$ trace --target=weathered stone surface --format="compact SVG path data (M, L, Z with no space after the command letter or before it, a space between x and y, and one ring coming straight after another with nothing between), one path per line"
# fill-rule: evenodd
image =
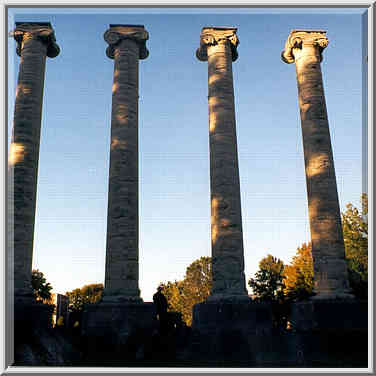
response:
M216 333L220 330L229 329L242 331L245 335L255 334L260 335L270 335L272 331L272 309L270 303L255 303L249 297L247 302L236 302L232 303L224 302L205 302L197 304L193 307L193 329L200 331L200 333Z
M48 328L33 327L29 333L15 340L14 359L14 366L73 366L79 364L83 354L80 348L81 342L76 340L73 335L63 330Z
M319 329L322 330L368 330L368 306L367 301L358 301L354 299L345 299L341 300L337 299L315 299L317 300L297 302L292 304L291 318L294 328L298 331L307 331Z
M106 51L108 57L114 59L114 78L112 90L112 110L109 182L106 259L105 286L103 297L103 302L110 302L122 300L141 301L138 280L139 280L138 247L139 243L138 214L138 117L139 59L144 59L149 55L145 45L149 35L142 25L110 25L109 29L105 32L104 37L109 46Z
M193 313L193 331L197 333L197 342L191 349L193 359L203 359L207 362L212 362L215 366L240 367L265 367L271 364L276 364L284 366L294 364L296 357L290 344L294 341L291 337L273 335L272 320L272 305L266 302L262 303L257 303L248 298L248 302L229 303L225 302L205 302L194 306Z
M300 112L302 129L310 227L314 268L315 291L317 299L331 298L351 298L345 259L345 253L334 165L320 63L322 59L322 52L329 43L324 31L304 30L293 30L290 34L282 54L282 60L287 63L295 62L296 66Z
M38 301L30 304L29 301L19 300L16 299L14 306L13 315L15 327L15 334L19 333L22 335L26 331L30 331L31 329L46 328L52 328L52 316L54 309L53 305L44 304Z
M108 302L104 303L87 305L84 310L82 326L82 335L89 337L92 340L98 339L102 342L113 345L126 343L129 337L141 330L145 330L151 335L158 325L154 303L124 302L122 303L117 301L113 303Z
M31 281L36 198L40 137L44 80L46 56L53 57L57 56L60 50L55 41L55 35L50 23L16 22L16 28L12 34L17 42L17 53L21 58L20 62L15 106L13 130L8 163L9 190L8 205L8 227L9 257L8 264L11 268L10 278L14 278L14 291L18 300L22 298L32 301Z
M239 42L236 33L236 28L214 28L204 27L201 34L200 47L195 54L200 61L208 61L209 111L210 165L212 261L213 286L209 300L248 300L247 291L245 286L243 241L241 211L239 174L237 148L232 63L238 57L236 48Z
M347 363L352 367L359 367L366 366L367 362L368 346L368 305L367 301L358 301L354 299L315 299L315 300L292 303L291 316L290 320L294 329L294 334L299 351L304 362L303 366L318 366L328 365L336 367L344 367Z

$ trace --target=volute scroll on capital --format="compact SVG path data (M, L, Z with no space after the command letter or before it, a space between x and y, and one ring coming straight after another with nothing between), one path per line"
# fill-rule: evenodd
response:
M323 50L328 46L329 42L326 36L326 31L318 30L293 30L290 34L285 44L285 47L281 54L281 57L284 62L290 64L295 62L294 50L298 49L302 50L305 46L313 46L317 47L319 55L320 61L321 62L323 58L322 55Z
M104 39L109 45L106 50L106 54L110 59L114 59L114 54L116 47L122 40L126 39L130 39L135 41L139 46L139 59L146 59L150 53L146 47L146 42L149 38L149 34L146 30L142 30L123 32L118 31L109 29L104 34Z
M16 52L18 56L21 56L22 49L26 41L32 39L37 39L43 42L47 47L47 57L53 58L59 55L60 49L56 42L56 39L54 31L49 23L16 23L16 27L14 31L9 34L13 36L17 43Z
M239 40L236 34L237 28L203 28L200 38L200 47L196 51L196 57L201 61L207 61L208 59L207 50L209 46L211 46L223 43L229 43L231 48L232 57L232 61L235 61L238 57L237 47L239 44Z

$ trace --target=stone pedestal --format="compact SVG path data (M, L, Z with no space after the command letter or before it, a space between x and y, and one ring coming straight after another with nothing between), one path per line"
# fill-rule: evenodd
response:
M236 34L237 28L205 27L201 31L200 46L196 53L197 58L202 61L208 61L208 80L210 163L211 217L211 236L213 285L209 301L242 301L246 302L249 300L245 284L242 224L239 175L236 134L235 111L232 69L232 61L237 60L237 51L238 39Z
M102 303L98 304L86 305L83 315L81 333L83 343L86 343L84 357L87 365L102 366L129 366L130 362L145 360L151 356L150 351L152 347L152 337L159 327L156 314L154 303L131 303L127 302L123 303Z
M293 30L289 36L282 54L282 60L287 63L295 62L297 78L304 153L310 228L314 269L314 290L316 294L315 299L354 298L350 293L341 220L332 150L329 129L321 69L322 53L328 44L325 31L315 30Z
M157 324L155 307L153 303L103 303L87 305L83 314L82 331L83 335L91 337L103 338L107 343L120 344L124 343L131 335L139 330L149 330L151 335Z
M368 305L366 301L359 301L351 299L337 300L323 299L321 300L317 299L303 302L297 302L292 304L291 319L293 327L298 331L323 330L367 330L368 326Z
M193 329L197 334L198 339L195 347L192 351L192 356L198 360L203 359L213 363L213 365L220 366L222 361L224 366L242 366L246 367L259 365L273 361L275 355L270 351L272 338L272 308L270 303L258 303L252 302L249 298L249 302L235 302L233 303L213 301L208 301L195 305L193 309Z
M296 341L296 347L299 351L299 356L304 365L312 367L366 367L368 355L368 303L365 301L357 301L354 299L335 300L327 299L317 299L305 302L297 302L292 305L291 320L295 335Z

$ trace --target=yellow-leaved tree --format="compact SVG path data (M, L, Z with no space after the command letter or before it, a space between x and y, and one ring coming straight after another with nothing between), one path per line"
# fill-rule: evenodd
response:
M284 277L284 287L283 292L288 299L295 300L303 300L313 295L313 264L311 248L311 244L303 243L301 247L297 248L297 252L296 256L293 256L291 264L286 264L283 273Z
M168 303L170 312L178 312L182 314L182 318L189 327L192 323L192 310L194 305L207 299L210 294L212 283L211 257L202 257L196 260L187 267L184 279L180 281L161 283L162 293L166 296Z

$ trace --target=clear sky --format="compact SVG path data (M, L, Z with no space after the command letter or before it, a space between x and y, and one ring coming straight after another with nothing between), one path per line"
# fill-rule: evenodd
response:
M200 256L210 256L210 218L207 63L199 61L195 56L203 26L233 26L238 28L239 58L233 65L242 208L246 280L258 269L258 262L269 253L289 262L297 247L310 240L301 131L298 105L295 65L282 63L280 55L291 29L326 29L329 45L324 52L322 67L341 211L349 201L359 207L361 194L365 189L362 184L362 73L361 10L215 9L38 9L18 9L10 10L8 23L9 31L13 30L15 21L51 21L61 52L57 58L47 59L41 137L33 266L44 273L56 292L63 293L90 283L104 282L112 86L114 62L105 56L106 44L102 36L110 24L144 24L150 36L147 46L151 55L140 63L139 139L140 203L140 295L149 302L159 283L183 278L187 266ZM11 133L19 59L15 52L16 42L9 37L9 100L8 145Z

